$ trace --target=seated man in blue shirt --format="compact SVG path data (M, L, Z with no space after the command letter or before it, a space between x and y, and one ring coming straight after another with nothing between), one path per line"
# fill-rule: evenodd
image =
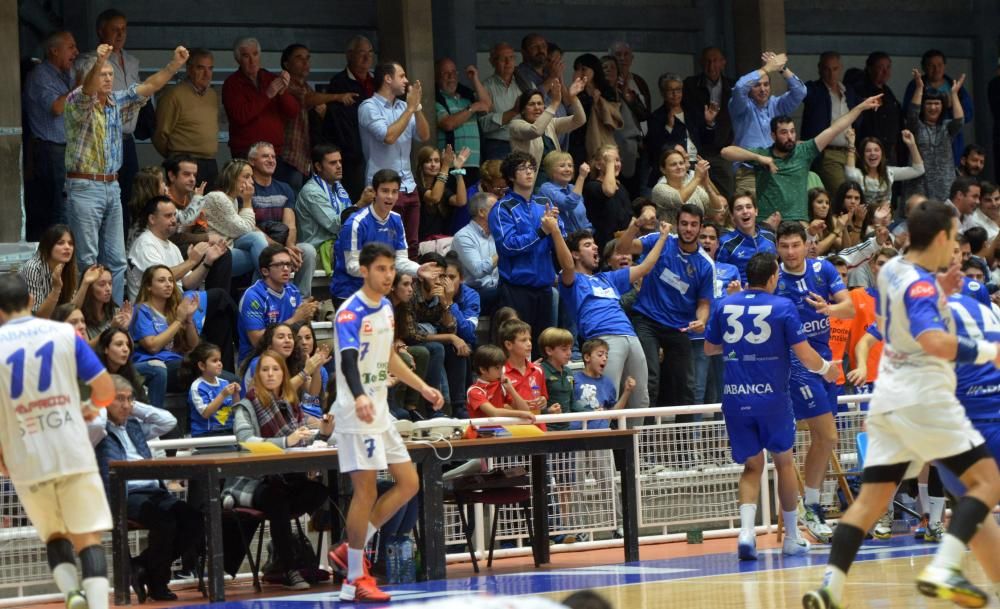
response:
M501 166L501 174L510 187L509 191L491 210L488 218L489 226L497 248L500 283L498 305L514 307L521 319L530 325L532 330L533 357L539 357L537 337L540 332L556 323L552 289L555 279L555 270L552 262L553 242L551 235L553 227L562 234L565 230L557 208L532 195L538 166L533 157L525 152L513 152L505 158ZM546 217L556 218L555 224L541 222Z
M490 232L488 218L491 210L497 201L497 196L487 192L478 192L469 198L467 207L470 217L468 224L456 232L452 244L452 250L457 255L462 267L462 274L467 284L479 294L483 314L491 314L495 311L498 292L499 274L497 267L498 256L496 246Z
M795 439L795 420L789 395L790 354L794 354L805 368L832 382L840 372L838 366L824 359L810 346L795 306L789 300L773 295L779 278L776 256L772 252L753 255L747 266L749 289L723 298L718 305L719 314L709 319L704 348L707 355L724 354L725 361L722 409L731 446L733 461L745 465L739 486L741 529L738 544L738 555L741 560L757 559L755 521L761 478L766 462L763 450L768 449L777 470L778 489L786 535L783 544L784 555L799 555L808 551L809 543L799 537L797 507L798 491L796 469L792 452Z
M149 530L147 548L132 562L131 583L141 604L148 597L158 601L172 601L178 598L167 586L170 580L172 562L189 550L196 550L203 542L202 527L203 517L200 512L168 491L160 480L132 480L127 483L128 519L140 523ZM176 418L165 410L134 401L132 384L122 376L112 375L115 388L115 400L88 423L88 429L106 491L109 483L109 462L114 461L134 461L153 458L147 442L172 430L177 424Z
M398 213L392 211L398 199L402 180L400 174L391 169L381 169L372 176L372 185L375 195L372 203L350 216L343 225L334 247L334 271L330 287L335 308L362 287L363 281L360 270L360 252L368 242L381 242L390 247L396 254L395 265L397 273L416 275L427 280L432 280L440 274L440 270L433 264L420 265L409 259L407 243L402 219Z

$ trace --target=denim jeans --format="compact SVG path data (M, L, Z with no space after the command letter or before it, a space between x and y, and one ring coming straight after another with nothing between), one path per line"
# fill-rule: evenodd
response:
M267 247L267 239L261 231L253 231L235 239L231 251L233 260L232 265L232 273L235 278L253 271L255 281L260 278L259 267L259 255Z
M302 264L299 269L295 271L293 282L299 290L304 298L312 296L312 286L313 276L316 269L316 263L317 253L315 247L308 243L303 242L296 244L302 253Z
M177 392L185 389L179 381L178 374L182 360L174 359L169 361L155 360L148 360L134 365L136 371L144 378L146 390L150 405L160 408L164 408L166 394L168 390Z
M126 254L124 237L120 188L117 182L102 182L83 179L70 178L66 180L67 204L67 214L74 236L78 266L80 273L98 262L112 273L112 298L116 304L122 303L125 295L126 269Z
M704 346L705 342L703 338L701 339L691 339L691 377L690 382L694 392L693 404L702 404L706 403L705 397L709 365L709 358L704 352Z

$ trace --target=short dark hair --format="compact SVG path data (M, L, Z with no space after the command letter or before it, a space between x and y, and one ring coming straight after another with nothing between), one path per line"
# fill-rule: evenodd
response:
M871 53L870 53L866 59L865 64L866 69L871 67L877 62L883 59L889 59L891 62L891 57L887 53L883 51L876 51Z
M277 254L282 253L288 254L288 250L285 246L278 244L270 244L261 251L258 260L258 268L260 269L269 268L273 259Z
M23 278L16 272L10 272L0 275L0 311L9 314L26 309L28 307L30 291L27 284Z
M632 200L631 207L632 205L632 215L637 218L641 215L643 208L651 206L657 209L657 214L659 217L659 211L654 202L650 198L639 196Z
M998 190L998 186L992 182L986 181L980 182L981 192L983 196L992 194Z
M944 53L937 49L929 49L922 54L921 61L921 66L926 72L926 67L929 60L935 57L940 57L944 63L947 63L947 59Z
M587 229L583 229L572 232L566 239L567 248L572 252L579 251L579 247L581 242L586 239L593 239L594 235L593 232Z
M798 221L782 221L775 233L777 243L783 237L792 236L796 235L802 238L804 244L807 240L807 234L804 227Z
M786 115L780 115L771 119L770 124L770 129L773 134L777 131L779 125L783 124L794 123L793 117Z
M957 216L957 209L940 201L929 199L920 203L907 217L907 225L909 233L910 249L917 251L927 250L939 233L943 231L947 234L952 229L953 221Z
M336 145L325 143L314 145L311 151L311 161L314 165L322 162L326 156L333 153L340 152L340 149Z
M295 51L302 49L309 50L307 46L303 44L299 43L292 43L285 47L285 48L282 52L280 59L280 64L283 69L287 69L285 65Z
M501 175L505 180L509 186L513 185L515 175L518 168L525 163L529 163L532 167L537 168L537 163L533 156L525 152L519 151L514 151L506 156L501 163L500 171Z
M164 160L161 164L168 178L171 173L175 175L179 173L181 163L189 163L197 165L197 160L192 155L184 153L180 153L172 155Z
M376 65L373 76L374 85L376 92L384 83L386 76L395 77L396 66L400 66L402 65L395 61L382 61Z
M983 271L982 265L974 258L971 257L962 263L960 269L963 273L970 268L975 268Z
M723 231L719 224L715 222L709 221L707 222L703 222L702 226L702 230L706 228L711 228L715 230L716 235L717 239L723 235Z
M842 257L838 255L833 255L835 256L830 256L825 259L835 266L847 266L848 264L846 260Z
M172 205L175 205L172 199L166 196L158 195L147 200L143 207L142 214L142 219L144 220L143 227L148 225L149 216L157 214L159 204L164 203L168 203Z
M362 249L359 256L359 266L368 268L380 257L395 259L395 253L387 244L380 242L368 242Z
M986 156L987 152L985 148L979 144L973 143L969 143L964 149L961 155L962 158L966 158L972 154L977 154L982 156Z
M952 183L949 192L949 199L954 199L956 195L960 193L966 195L973 186L979 187L979 181L977 178L970 176L958 176Z
M445 269L447 265L444 256L436 252L427 252L419 256L418 263L422 265L428 263L432 263L440 268Z
M381 169L375 173L372 178L372 188L377 191L382 184L395 183L399 186L401 185L402 178L395 170L389 169Z
M565 599L562 604L571 609L612 609L612 604L593 590L580 590L572 594Z
M541 97L544 105L545 101L545 97L544 92L540 89L530 89L521 93L518 98L516 107L521 109L522 112L533 96L537 95Z
M985 228L978 226L973 226L965 230L963 233L971 248L972 252L977 252L981 250L988 240L988 234Z
M773 275L778 272L777 256L771 252L759 252L752 257L748 262L746 268L747 284L752 287L764 287Z
M685 214L697 217L700 224L704 219L704 211L700 206L690 203L686 203L681 205L678 211L678 220L681 214Z
M731 214L734 212L736 200L742 198L746 198L750 200L754 208L757 209L757 202L755 193L749 190L737 190L729 202L729 210Z
M531 334L531 326L527 323L519 319L509 319L502 324L498 333L498 337L506 353L506 343L515 341L517 336L525 332Z
M595 350L599 348L609 349L608 343L604 340L600 338L592 338L585 341L581 346L580 352L582 356L590 355Z
M476 349L473 355L472 361L474 372L480 374L485 370L499 366L503 366L506 360L506 355L501 347L491 344L484 344Z
M99 13L96 19L96 29L99 30L104 27L107 23L113 19L120 18L127 19L126 15L122 12L114 8L110 8Z
M454 267L457 271L460 277L464 277L464 270L459 256L457 251L451 249L444 257L446 267Z

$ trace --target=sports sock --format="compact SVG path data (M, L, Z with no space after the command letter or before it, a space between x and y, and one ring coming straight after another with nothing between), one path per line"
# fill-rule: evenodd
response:
M80 588L80 584L72 544L68 539L61 538L51 541L46 544L48 562L55 582L59 591L65 595Z
M755 519L757 508L757 504L744 503L746 504L740 504L741 534L754 535L755 531Z
M348 572L347 577L348 581L353 582L364 575L364 551L361 549L355 549L348 546Z
M964 543L952 534L946 533L942 538L940 545L932 561L931 566L952 569L960 569L963 557L967 548Z
M797 539L798 535L798 514L796 509L791 511L782 511L782 519L785 530L785 536L792 539Z
M805 505L812 505L819 504L820 500L820 492L818 488L804 487L804 498L803 500Z
M108 601L110 586L107 574L107 568L106 559L103 547L99 545L94 545L83 549L80 553L83 575L82 586L87 598L88 608L93 609L108 609Z
M370 543L373 538L378 531L378 529L373 523L369 522L367 526L366 538L365 542L366 546Z
M929 515L929 523L932 524L941 522L944 514L945 506L945 497L935 497L931 496L929 499L929 507L928 511Z
M918 483L919 508L920 514L926 514L930 512L930 504L928 490L928 485L924 483Z
M847 574L856 555L864 540L865 532L855 526L842 523L834 529L829 560L824 577L824 586L828 588L832 599L835 603L840 604L843 593L843 589Z
M846 580L846 573L839 568L828 564L824 573L823 585L828 591L830 596L834 603L840 605L842 601L843 591Z

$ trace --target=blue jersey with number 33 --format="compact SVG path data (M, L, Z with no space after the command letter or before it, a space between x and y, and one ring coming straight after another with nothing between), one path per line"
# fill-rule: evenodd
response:
M722 346L724 363L722 408L725 415L768 415L786 412L791 416L791 405L788 393L790 347L807 340L795 306L788 299L759 290L752 289L724 297L715 307L706 330L706 341Z

